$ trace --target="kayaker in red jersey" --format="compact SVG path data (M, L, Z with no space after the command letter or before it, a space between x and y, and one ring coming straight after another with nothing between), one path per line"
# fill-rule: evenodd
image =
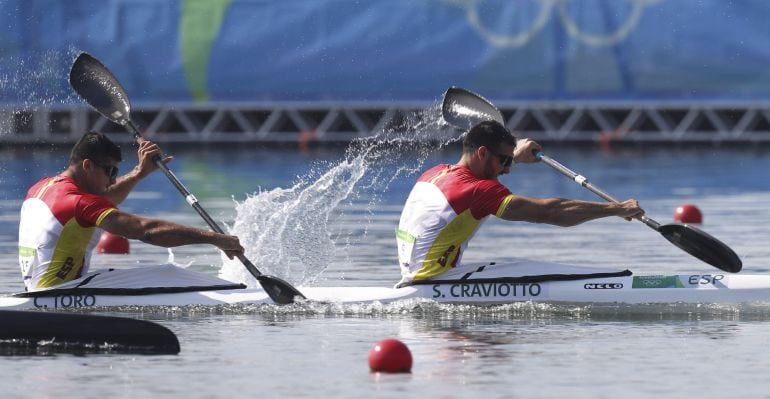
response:
M78 278L88 272L91 255L101 235L95 233L101 229L117 235L164 247L172 247L191 244L211 244L222 250L230 259L244 251L237 237L185 226L162 220L145 218L122 211L117 208L139 181L157 169L152 158L163 155L160 148L152 142L140 139L138 143L138 165L125 175L118 177L118 165L122 160L121 149L102 133L88 132L72 148L68 168L56 176L43 178L29 189L21 210L19 233L19 260L25 287L30 291L51 287ZM173 157L167 157L163 162L169 162Z
M513 163L537 163L534 153L541 150L540 144L528 139L517 140L501 123L490 121L480 123L471 128L464 138L462 156L457 164L440 164L423 173L413 188L405 204L396 233L402 278L396 287L408 285L413 281L431 279L461 265L460 261L468 243L482 223L490 214L506 220L544 223L566 227L609 216L620 216L629 220L644 214L637 201L630 199L620 203L596 202L556 198L539 199L516 195L498 181L498 176L509 173Z

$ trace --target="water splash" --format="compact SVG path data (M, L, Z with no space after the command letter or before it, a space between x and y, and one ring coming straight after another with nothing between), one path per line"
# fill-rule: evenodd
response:
M235 223L229 231L239 236L246 249L246 255L263 273L280 277L298 285L310 285L317 281L332 262L346 259L345 248L366 238L367 218L371 215L392 182L415 174L433 152L458 139L459 134L444 123L441 117L439 104L395 118L382 131L373 136L352 141L346 150L343 158L336 163L317 162L306 175L299 177L293 186L254 193L241 203L237 203ZM360 216L361 226L354 231L341 231L333 227L332 221L344 214L341 205L364 204L366 211ZM224 264L219 277L255 286L256 282L238 261L229 260L223 257Z
M9 108L11 115L0 119L0 136L12 134L16 127L20 126L30 130L33 122L31 109L42 107L54 107L61 104L70 104L78 102L77 96L70 89L66 78L62 78L62 71L67 71L80 51L72 46L65 51L57 50L46 50L38 52L26 52L24 57L16 56L7 56L0 64L0 71L6 70L11 72L0 73L0 99L7 104L12 104L14 108ZM4 65L13 65L13 68L4 68Z
M175 255L172 249L173 248L167 248L168 256L167 260L167 264L169 264L185 269L189 268L194 262L195 261L190 261L186 263L177 263L175 259Z

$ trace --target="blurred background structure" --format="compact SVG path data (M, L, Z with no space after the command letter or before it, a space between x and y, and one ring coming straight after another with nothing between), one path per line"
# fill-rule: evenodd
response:
M80 51L91 53L115 73L132 99L134 120L157 142L241 142L346 141L399 125L408 112L435 104L449 86L457 85L480 93L501 107L511 129L540 141L584 141L748 143L770 142L770 23L770 2L763 0L724 1L626 0L395 0L371 1L315 0L274 1L260 0L112 0L98 1L0 0L0 143L70 143L86 129L105 131L121 130L91 110L71 92L66 80L70 65Z

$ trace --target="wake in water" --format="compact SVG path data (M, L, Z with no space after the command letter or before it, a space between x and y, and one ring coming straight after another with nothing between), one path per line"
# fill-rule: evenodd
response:
M458 139L459 134L443 122L438 103L394 121L375 136L354 140L348 147L343 158L338 163L318 162L306 175L299 177L292 187L257 192L236 205L236 219L229 232L239 236L246 250L246 255L263 273L280 277L296 285L310 285L318 280L331 263L346 259L336 244L343 243L342 249L366 239L366 229L354 231L338 231L329 222L343 214L340 205L364 204L367 213L371 215L390 185L398 179L408 178L421 170L426 159L437 150ZM224 264L219 276L232 281L246 282L251 286L256 286L256 281L237 260L229 260L223 257ZM365 214L360 222L366 223Z
M162 315L167 319L183 319L191 317L206 317L212 315L257 315L273 320L284 320L323 317L341 317L382 318L395 317L404 319L408 318L441 321L508 321L512 320L567 321L665 322L672 321L770 321L770 302L761 302L734 304L689 304L681 303L659 304L594 304L521 302L499 305L446 304L427 299L409 299L387 303L345 304L330 302L317 302L309 301L286 305L262 304L258 305L238 304L211 306L199 305L181 306L141 306L101 307L69 310L80 313L105 312L121 312L146 317L150 315Z

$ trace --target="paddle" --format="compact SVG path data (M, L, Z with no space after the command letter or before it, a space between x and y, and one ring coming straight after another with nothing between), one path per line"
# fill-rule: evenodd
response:
M742 262L732 249L711 235L693 226L678 223L662 225L647 216L642 216L637 219L659 233L669 241L686 252L703 261L722 270L735 273L740 271L742 267ZM465 130L482 121L493 120L505 125L503 115L492 103L477 94L458 87L451 87L445 92L442 107L442 114L445 121L450 124L461 129ZM539 152L535 154L538 159L609 202L619 203L616 199L588 181L586 177L579 175L550 157Z
M122 86L113 74L99 61L87 53L81 53L74 62L71 69L69 79L70 84L77 93L98 112L113 122L125 127L128 132L133 134L135 139L142 138L141 134L130 118L130 105L128 97ZM263 274L241 253L238 258L250 273L255 277L272 300L278 304L289 304L294 302L295 297L305 298L298 290L287 282L279 278ZM188 202L215 232L224 234L224 232L202 207L195 196L189 192L186 188L169 169L159 156L152 160L160 169Z

